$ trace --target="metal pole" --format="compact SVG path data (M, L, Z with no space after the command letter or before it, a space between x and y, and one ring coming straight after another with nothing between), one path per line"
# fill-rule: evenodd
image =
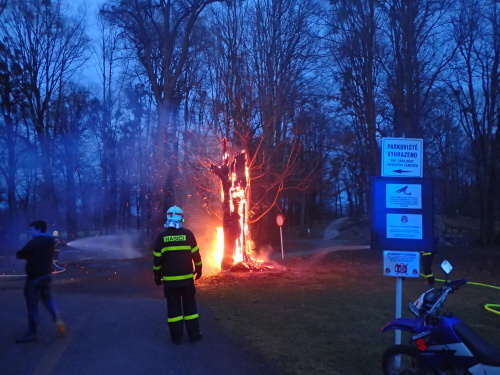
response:
M282 231L282 227L280 225L280 234L281 244L282 260L284 260L284 256L283 241Z
M396 277L396 304L395 317L399 319L402 315L402 288L403 278L401 277ZM401 344L401 332L400 330L396 330L396 335L395 344L397 345Z
M395 317L399 319L402 315L402 288L403 278L401 277L396 277L396 302ZM399 330L395 330L395 344L397 345L401 344L401 331ZM395 359L395 368L399 368L401 364L400 360L401 360L400 356L396 356Z

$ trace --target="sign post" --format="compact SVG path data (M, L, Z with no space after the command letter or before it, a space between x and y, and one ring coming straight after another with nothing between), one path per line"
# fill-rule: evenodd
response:
M381 147L381 177L372 177L371 186L371 216L372 220L371 229L371 249L384 250L384 276L396 276L396 318L400 318L402 314L402 285L404 277L419 277L420 271L420 250L427 248L433 244L433 203L432 181L423 178L423 140L408 138L382 138ZM401 344L401 331L396 331L395 344Z
M284 260L284 253L283 244L282 227L284 223L285 219L285 217L281 214L277 214L276 218L276 222L280 229L281 250L282 256L282 260Z
M420 269L420 252L398 251L384 251L384 259L383 264L385 276L396 276L395 314L395 317L398 318L402 316L402 297L403 277L419 277ZM401 330L395 330L395 344L397 345L401 344Z

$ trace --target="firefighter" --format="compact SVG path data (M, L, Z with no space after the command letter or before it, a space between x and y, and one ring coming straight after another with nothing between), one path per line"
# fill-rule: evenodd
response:
M428 285L433 285L435 282L435 278L432 269L433 260L435 255L438 251L438 238L435 237L433 247L430 251L421 251L421 267L423 272L422 274L425 279L425 283Z
M432 264L434 256L434 252L429 252L421 251L421 264L423 273L422 274L425 279L425 283L428 285L432 285L435 283L435 279L432 270Z
M55 267L57 271L65 270L65 268L60 267L58 262L59 256L61 249L61 247L65 246L68 244L63 240L61 239L59 231L55 230L54 232L53 230L53 236L55 240L55 246L53 262Z
M165 228L158 236L153 249L154 261L153 269L155 282L158 286L163 284L165 297L167 301L168 324L172 342L176 344L182 344L183 327L186 326L189 342L199 341L202 337L199 327L199 320L195 298L195 287L194 280L198 280L202 275L202 262L199 250L194 234L188 229L183 227L183 212L180 207L174 206L167 210Z

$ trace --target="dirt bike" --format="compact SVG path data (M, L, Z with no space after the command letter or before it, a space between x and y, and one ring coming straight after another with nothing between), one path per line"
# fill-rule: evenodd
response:
M457 317L450 313L441 313L441 309L449 294L454 293L461 286L468 282L464 279L448 281L448 276L452 269L451 264L446 260L440 265L446 276L445 284L438 289L434 288L427 290L413 303L409 302L409 310L414 314L416 318L397 318L389 322L382 328L382 332L393 330L399 330L408 332L412 334L409 345L394 345L386 349L382 356L383 375L425 375L429 374L448 375L500 375L500 349L485 340Z

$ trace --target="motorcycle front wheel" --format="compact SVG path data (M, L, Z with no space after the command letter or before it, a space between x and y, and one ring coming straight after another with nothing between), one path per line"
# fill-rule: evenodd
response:
M415 348L404 345L395 345L388 348L383 354L382 361L383 371L384 375L422 375L433 374L435 373L426 371L421 358L419 351Z

